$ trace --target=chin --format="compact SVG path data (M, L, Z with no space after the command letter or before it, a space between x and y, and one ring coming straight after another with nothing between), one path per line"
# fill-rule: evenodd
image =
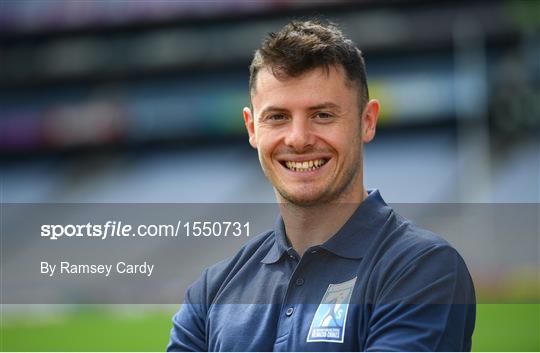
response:
M301 207L310 207L318 205L325 202L324 198L322 194L317 195L316 193L312 192L293 193L282 190L278 190L279 193L284 201Z

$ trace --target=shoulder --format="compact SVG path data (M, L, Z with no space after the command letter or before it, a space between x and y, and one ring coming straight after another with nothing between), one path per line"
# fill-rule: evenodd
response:
M209 267L205 271L207 277L216 280L236 269L254 261L260 261L266 254L274 244L274 230L269 230L254 237L244 244L234 256L219 262Z
M434 252L446 252L453 253L459 256L456 250L441 236L433 232L423 228L394 212L393 212L380 237L377 246L381 251L379 260L383 262L394 262L398 261L404 264L410 261L417 259L422 256Z
M269 230L256 236L243 245L235 255L227 259L223 260L204 269L201 276L189 287L186 296L196 296L199 303L210 304L213 300L219 290L227 281L244 267L258 264L274 244L274 230Z
M382 294L404 295L411 294L421 288L430 288L433 292L438 285L442 291L450 291L464 300L471 301L474 296L474 290L471 278L465 262L459 253L451 244L438 234L420 227L394 212L391 230L384 235L379 245L380 255L375 260L374 272Z

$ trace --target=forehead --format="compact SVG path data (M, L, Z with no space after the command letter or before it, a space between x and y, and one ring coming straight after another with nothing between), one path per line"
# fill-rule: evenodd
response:
M277 78L273 75L270 69L266 68L261 69L257 75L256 85L252 94L252 102L255 113L259 112L268 106L275 106L289 110L300 109L316 105L325 102L331 102L345 109L357 104L358 100L357 90L348 82L343 69L336 66L330 66L327 70L321 67L310 70L297 77Z

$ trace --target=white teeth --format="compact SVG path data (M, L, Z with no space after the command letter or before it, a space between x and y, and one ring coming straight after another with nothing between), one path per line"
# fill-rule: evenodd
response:
M326 161L322 159L318 159L320 160L313 160L301 162L287 161L285 163L286 167L291 170L299 172L313 171L313 170L317 169L326 163Z

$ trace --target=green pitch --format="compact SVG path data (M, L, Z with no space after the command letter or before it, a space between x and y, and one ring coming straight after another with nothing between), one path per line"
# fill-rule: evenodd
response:
M481 304L477 306L477 318L473 340L473 351L540 351L540 304Z
M1 330L0 351L163 351L167 343L172 313L156 312L138 313L134 315L128 315L116 312L110 313L104 310L94 309L47 317L39 316L35 318L25 317L11 317L4 314ZM482 304L477 306L477 323L473 340L473 351L540 351L540 304Z

